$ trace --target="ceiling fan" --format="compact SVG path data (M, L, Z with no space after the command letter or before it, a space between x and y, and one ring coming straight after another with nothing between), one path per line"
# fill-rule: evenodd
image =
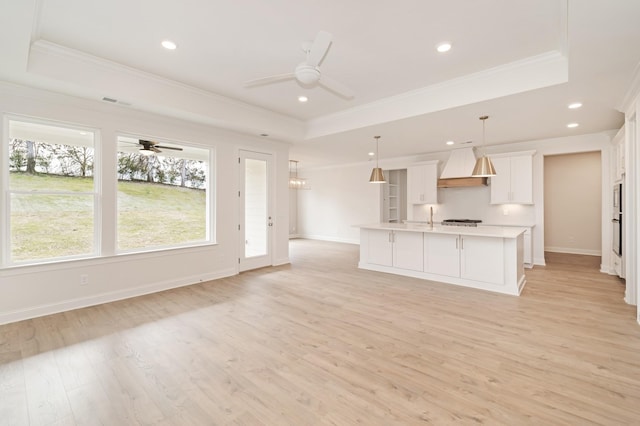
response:
M318 85L344 98L349 99L354 98L354 92L350 89L342 84L321 73L319 65L323 60L332 42L332 35L324 31L319 31L313 43L303 43L302 48L306 55L305 61L296 66L294 72L283 74L274 75L245 82L245 87L253 87L286 81L291 80L296 80L304 86L309 87L314 87Z
M156 142L147 140L138 140L139 144L143 147L139 149L139 153L145 155L151 155L163 152L158 148L180 151L184 150L178 147L164 146L160 145Z

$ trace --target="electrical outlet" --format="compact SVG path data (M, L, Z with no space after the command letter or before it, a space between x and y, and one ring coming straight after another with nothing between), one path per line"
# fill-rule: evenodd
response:
M89 276L86 274L81 274L80 277L80 284L81 286L85 286L89 284Z

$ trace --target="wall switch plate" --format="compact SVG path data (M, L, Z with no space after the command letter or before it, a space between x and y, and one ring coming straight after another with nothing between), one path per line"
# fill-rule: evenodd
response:
M87 274L81 274L80 277L80 285L83 286L88 285L89 283L89 278Z

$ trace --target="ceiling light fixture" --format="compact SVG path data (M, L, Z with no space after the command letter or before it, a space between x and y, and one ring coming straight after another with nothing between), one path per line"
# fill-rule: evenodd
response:
M575 128L579 126L579 124L577 123L569 123L568 125L567 123L567 128Z
M369 182L372 183L385 183L386 181L384 177L383 172L381 168L379 168L378 160L379 156L379 140L380 136L374 136L376 143L376 167L372 169L372 171Z
M308 101L308 97L307 97L303 95L301 96L299 96L298 99L299 102L304 103Z
M297 168L298 160L289 160L289 188L294 189L310 189L307 183L306 179L298 177L298 172Z
M447 145L454 145L455 142L450 140L451 141L447 141L446 144Z
M447 52L451 49L452 45L450 43L446 42L438 45L437 48L436 48L439 53L443 53Z
M496 172L494 167L490 159L486 155L482 154L482 156L477 159L475 166L472 173L472 177L486 177L495 176ZM490 116L482 116L478 118L483 122L483 130L482 145L484 148L485 140L485 122Z
M375 152L369 152L368 155L372 157L373 156L375 155Z
M175 50L177 47L176 43L172 41L168 40L164 40L161 44L165 49L170 50Z
M569 110L570 109L577 109L581 107L582 107L582 103L578 102L575 102L568 105Z

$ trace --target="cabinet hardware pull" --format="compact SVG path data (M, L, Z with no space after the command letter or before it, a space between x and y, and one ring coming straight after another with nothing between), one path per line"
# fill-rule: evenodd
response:
M464 238L462 237L460 237L461 246L461 250L464 250Z
M455 240L456 244L456 249L460 248L458 246L458 238L457 236Z

